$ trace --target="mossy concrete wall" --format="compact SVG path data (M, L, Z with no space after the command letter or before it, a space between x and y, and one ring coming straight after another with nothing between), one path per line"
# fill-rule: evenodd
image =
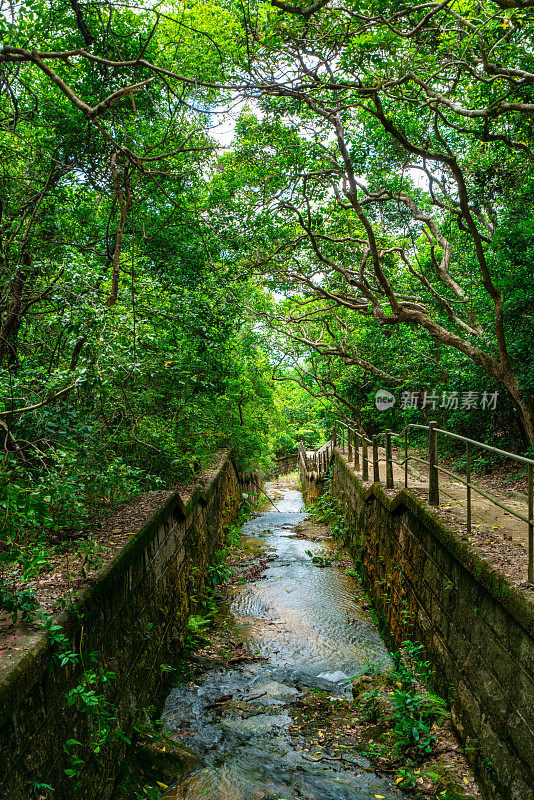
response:
M308 471L301 453L299 453L297 465L298 467L300 482L305 504L307 505L312 503L320 497L324 490L324 480L325 476L313 471Z
M273 467L268 474L269 479L275 478L281 475L287 474L294 471L297 467L298 458L298 454L296 451L283 456L278 456Z
M429 508L406 491L385 491L380 484L362 484L340 454L336 451L332 469L332 487L346 518L346 543L362 574L377 613L398 641L409 638L424 644L435 665L437 689L451 701L453 720L487 797L509 800L532 800L534 796L534 597L532 593L515 589L479 551L443 524Z
M58 619L75 649L98 654L98 665L115 672L118 678L110 683L108 698L114 706L120 728L130 737L137 721L146 718L148 709L157 709L168 687L169 675L164 666L174 661L184 642L192 597L202 590L209 561L224 542L224 530L230 523L240 502L242 490L254 491L252 485L241 482L231 454L227 452L216 472L205 478L185 503L178 492L173 494L141 530L134 536L77 601L75 613L65 612ZM80 682L81 667L53 667L51 646L45 634L37 634L33 645L17 663L12 663L0 676L0 800L35 800L34 783L48 784L54 787L53 800L73 798L73 782L65 774L66 762L62 747L68 739L77 739L82 745L79 751L87 755L84 746L89 740L90 723L87 715L67 707L65 695ZM83 790L76 796L93 800L109 797L127 744L116 738L99 753L87 759L82 774Z

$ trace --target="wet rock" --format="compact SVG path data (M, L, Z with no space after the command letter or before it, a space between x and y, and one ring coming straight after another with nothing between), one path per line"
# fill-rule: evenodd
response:
M155 775L157 779L170 784L193 771L205 766L206 762L199 754L180 744L167 741L163 744L147 743L138 744L136 750L136 761L146 776Z
M221 725L243 735L263 734L268 732L286 728L290 726L292 721L288 713L284 711L280 714L274 715L257 713L252 716L244 718L237 718L223 717L221 720Z
M355 679L352 685L352 695L354 700L358 700L361 694L372 690L378 688L384 684L384 676L374 674L364 673Z
M226 694L216 699L208 705L207 704L206 709L210 710L215 708L220 705L222 705L226 703L233 698L233 694Z
M288 699L293 698L299 694L298 690L294 687L275 680L266 680L256 685L260 693L257 697L252 696L247 699L258 699L261 704L271 704L275 702Z
M348 683L350 682L350 678L347 674L339 670L334 672L330 672L320 673L317 677L328 684L332 684L336 685Z

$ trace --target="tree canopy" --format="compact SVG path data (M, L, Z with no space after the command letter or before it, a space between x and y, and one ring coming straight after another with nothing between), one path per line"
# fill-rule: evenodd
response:
M274 453L323 441L336 414L349 417L368 430L438 413L446 427L526 452L534 446L533 118L532 1L454 0L422 3L321 0L303 7L283 2L173 1L162 6L94 1L27 0L2 8L0 141L0 424L4 560L48 531L81 530L95 507L141 491L193 480L220 448L232 446L242 468L267 468ZM402 395L438 398L424 408L404 402L379 418L372 397L382 387ZM501 398L488 412L462 401L472 392Z

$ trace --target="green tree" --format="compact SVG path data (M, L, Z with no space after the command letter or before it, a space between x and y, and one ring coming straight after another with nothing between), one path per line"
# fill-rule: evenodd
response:
M457 352L506 390L517 413L525 443L534 443L534 409L530 380L530 361L525 365L512 342L516 323L506 314L516 267L508 258L499 258L499 227L525 206L507 187L530 182L532 160L530 119L533 75L529 70L533 12L500 10L492 4L451 3L421 7L381 4L378 13L374 6L315 3L306 9L275 1L249 22L251 59L249 73L243 77L243 94L257 98L262 120L244 118L238 141L242 161L250 160L241 191L261 220L266 208L276 219L278 230L252 261L279 280L280 290L292 285L300 310L290 322L300 327L311 296L322 299L324 324L338 308L351 310L351 320L362 318L385 331L396 325L419 328L438 344ZM338 338L328 333L308 344L320 351L331 346L346 363L366 362L353 343L348 356ZM257 166L263 156L264 173L278 176L266 182ZM379 367L376 357L364 367L373 373Z

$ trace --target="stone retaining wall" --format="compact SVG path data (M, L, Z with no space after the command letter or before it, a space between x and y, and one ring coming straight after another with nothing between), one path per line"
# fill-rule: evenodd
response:
M297 468L298 454L297 452L286 455L277 457L275 460L275 464L269 472L268 477L271 479L292 472Z
M148 709L157 709L168 688L170 674L166 666L173 661L184 642L192 597L203 589L208 565L216 550L224 544L224 528L229 525L239 504L242 491L255 492L252 484L241 482L232 457L229 452L224 457L217 471L207 476L185 503L178 493L173 494L149 521L101 572L94 584L87 588L77 602L74 613L63 613L58 619L74 648L98 655L98 665L115 672L117 678L110 683L108 699L113 703L121 729L130 737L137 721L146 718ZM36 800L35 783L50 784L55 790L53 795L43 790L43 796L61 800L73 797L73 781L65 775L66 762L62 747L69 738L79 740L81 753L89 737L88 716L66 706L65 694L80 683L82 668L52 666L51 646L45 634L38 633L31 649L1 672L0 680L0 800ZM118 738L86 762L82 774L83 787L78 797L94 800L109 797L127 744Z
M503 800L534 800L534 593L516 589L488 561L481 552L443 524L431 510L407 491L385 490L378 484L363 484L336 451L332 469L332 491L339 500L346 519L346 544L359 568L379 618L390 630L397 642L410 638L424 644L436 667L436 685L441 694L450 699L453 719L486 796Z
M324 476L314 471L308 471L302 455L299 453L298 462L299 477L305 504L307 505L312 503L320 497L324 490Z

